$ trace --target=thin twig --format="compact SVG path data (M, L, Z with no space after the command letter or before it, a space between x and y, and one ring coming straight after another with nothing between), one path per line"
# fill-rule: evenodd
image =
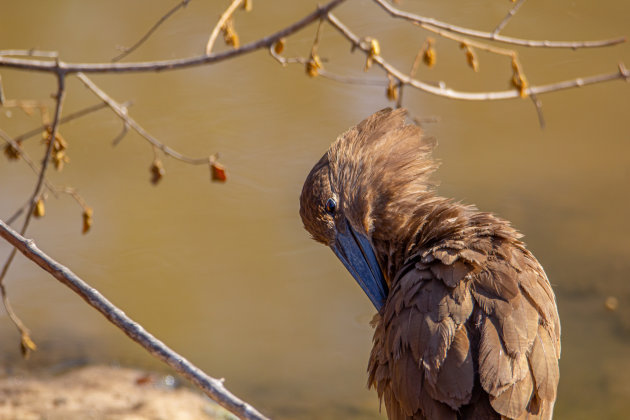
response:
M492 33L493 37L494 36L498 35L500 31L504 28L511 19L511 18L515 16L519 9L526 0L518 0L503 19L496 27Z
M130 54L143 44L158 28L162 24L171 16L180 9L186 7L191 0L183 0L170 10L157 21L137 42L130 47L127 48L123 47L122 50L123 52L110 60L115 63Z
M11 50L0 50L0 56L28 56L32 57L53 58L58 58L58 53L54 51L44 51L32 49L27 50L13 49Z
M285 28L270 35L242 46L237 49L233 49L211 54L180 59L131 63L70 63L23 59L21 58L0 57L0 67L4 67L44 72L56 72L58 67L62 72L68 74L81 72L86 73L116 73L160 71L188 68L226 60L264 48L268 48L280 39L295 33L324 16L331 10L343 3L346 0L333 0L298 21L293 23Z
M211 55L214 44L219 33L226 23L231 17L238 7L242 4L243 0L232 0L232 2L230 5L220 17L217 23L213 29L207 43L205 51L205 55Z
M148 332L139 324L134 321L97 291L86 283L66 267L62 265L37 248L33 241L23 237L0 220L0 236L43 269L51 274L64 285L70 288L121 330L128 336L157 358L170 366L193 383L216 402L242 419L257 419L262 420L267 419L252 406L236 397L226 389L221 380L210 377L182 356L178 354Z
M75 112L67 115L59 120L59 125L61 125L107 107L107 104L103 103L100 103L87 107ZM41 126L28 131L15 137L14 139L16 142L20 142L38 135L48 127L45 125L41 125Z
M537 114L540 128L543 129L546 127L546 124L543 111L542 108L542 103L535 94L531 94L530 97L536 109Z
M77 73L77 77L95 94L115 112L118 116L127 125L164 153L176 159L190 164L199 165L208 163L208 157L200 158L194 158L186 156L178 152L162 143L149 133L139 124L132 118L128 114L126 108L114 100L95 84L85 75L81 73Z
M455 99L476 101L499 100L522 97L520 91L515 89L500 91L478 92L467 92L459 91L449 88L441 81L438 86L409 77L378 55L373 57L373 61L390 74L405 84L412 86L424 92L443 97ZM617 72L569 80L550 84L529 87L524 91L527 95L544 93L620 79L625 80L630 80L630 72L621 64ZM356 47L366 54L370 54L370 46L352 32L338 19L330 13L326 16L330 24L334 27Z
M372 86L387 86L388 82L380 78L374 78L356 77L341 75L331 72L323 68L318 69L318 76L334 81L345 84L350 84ZM304 57L284 57L276 53L272 46L269 50L271 56L283 66L283 67L292 64L297 64L304 65L311 59Z
M617 45L626 41L626 37L605 40L587 41L559 41L537 40L524 39L500 35L489 32L476 30L454 25L434 19L407 12L402 11L389 4L384 0L372 0L392 16L406 20L430 25L453 32L468 36L528 47L547 48L567 48L571 49L586 48L594 48Z
M49 141L47 149L42 161L40 173L33 193L31 197L29 209L20 232L23 235L26 231L30 222L37 201L40 197L45 180L45 176L51 156L60 119L65 95L65 74L58 69L57 75L58 89L55 98L56 102L55 111L51 128ZM19 331L22 338L22 345L23 353L27 356L29 351L36 348L30 337L30 332L24 324L15 313L12 308L4 285L4 279L13 260L16 253L15 247L10 253L0 273L0 293L2 296L3 303L8 315Z
M22 206L16 210L13 215L7 218L6 221L7 225L12 225L26 210L26 209L30 207L31 202L29 198Z
M25 151L17 140L10 137L5 131L0 129L0 138L1 138L16 151L18 152L20 158L31 168L33 172L39 176L41 172L41 168L35 163ZM49 191L51 191L57 197L56 188L45 179L44 178L45 185ZM40 133L40 131L37 132Z
M499 55L512 56L516 53L515 50L498 47L464 37L434 26L426 24L414 22L414 24L439 35L444 38L457 42L466 44L477 49L493 53Z

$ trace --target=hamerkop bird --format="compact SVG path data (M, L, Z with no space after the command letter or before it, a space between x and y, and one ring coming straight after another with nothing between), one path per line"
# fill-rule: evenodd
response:
M369 117L340 136L310 172L303 187L300 213L305 227L316 241L329 245L376 307L374 343L369 362L369 386L375 388L391 419L550 419L552 415L559 375L560 327L554 294L542 267L520 240L521 236L508 222L490 214L436 195L428 176L438 167L430 157L434 144L422 135L419 127L404 124L405 110L385 109Z

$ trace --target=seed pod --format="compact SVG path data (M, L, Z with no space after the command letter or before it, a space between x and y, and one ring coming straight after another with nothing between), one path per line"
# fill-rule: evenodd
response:
M83 224L82 233L85 234L89 231L93 223L93 209L89 207L86 207L83 212L82 216Z
M239 48L240 44L238 35L235 30L232 19L228 19L222 27L221 30L223 34L224 40L225 43L235 48L235 49Z
M434 66L436 61L436 53L434 48L433 47L434 42L433 38L427 38L426 45L423 54L423 62L430 68Z
M33 209L33 216L40 218L44 216L45 216L45 208L44 201L40 198L39 198L36 203L34 208Z
M375 56L379 56L380 54L380 45L377 39L370 39L370 56L374 57Z
M306 73L311 77L316 77L319 73L319 69L323 68L322 67L322 64L320 59L318 55L314 54L315 55L312 55L310 60L306 63Z
M368 39L370 42L370 50L365 63L364 71L368 71L371 66L374 58L375 57L380 55L380 45L377 39Z
M520 68L516 55L513 55L512 59L512 63L513 75L511 81L512 86L516 88L519 92L520 96L524 98L528 96L527 91L528 87L528 83L525 77Z
M465 50L466 60L469 67L471 67L476 73L478 70L478 61L475 53L473 49L466 43L464 42L460 44L460 48L464 49Z
M398 88L395 82L393 77L389 76L389 81L388 86L386 91L386 95L389 101L396 101L398 98Z
M7 143L4 148L4 153L7 159L10 160L18 160L20 157L20 151L19 149L12 146L12 144L8 143ZM20 142L19 141L15 143L19 146Z
M54 165L56 170L59 171L63 170L65 164L70 162L70 158L65 154L65 151L61 150L63 151L53 152L51 159Z
M151 175L151 182L153 185L157 185L161 179L162 179L165 174L165 170L161 161L161 160L156 158L153 162L150 168Z
M212 162L210 166L211 166L211 180L217 182L225 182L227 179L225 169L223 166L218 163L214 162Z
M273 46L274 52L279 55L280 54L284 51L285 43L286 42L285 38L280 38Z

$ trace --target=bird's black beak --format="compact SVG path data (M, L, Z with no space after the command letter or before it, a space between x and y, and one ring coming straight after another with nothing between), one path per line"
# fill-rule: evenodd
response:
M331 247L333 251L352 275L373 303L377 310L380 310L384 304L388 293L388 287L375 255L374 251L367 237L354 230L346 219L346 230L344 233L338 232L334 243Z

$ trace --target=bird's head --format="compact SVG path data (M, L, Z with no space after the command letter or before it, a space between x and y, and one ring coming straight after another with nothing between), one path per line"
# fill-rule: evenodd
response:
M300 214L306 229L315 240L330 247L359 284L379 311L387 298L389 280L382 269L385 260L374 244L392 242L401 235L400 231L413 216L418 199L432 193L427 177L437 168L429 156L435 144L422 137L420 128L414 125L405 125L405 109L392 110L387 108L372 115L340 136L309 173L302 190Z

